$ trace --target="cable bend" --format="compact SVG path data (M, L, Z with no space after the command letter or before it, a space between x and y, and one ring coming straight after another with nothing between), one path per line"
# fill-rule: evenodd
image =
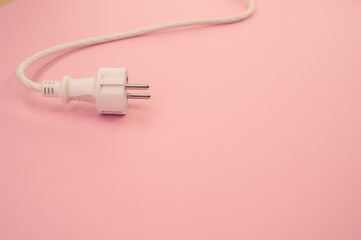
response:
M36 91L41 92L41 84L32 81L26 77L24 73L28 66L37 61L43 58L61 51L67 51L76 49L101 43L104 43L139 36L159 31L176 28L197 25L212 25L234 23L241 21L249 17L254 11L255 7L254 0L248 0L248 6L247 10L240 14L235 16L220 18L199 19L175 22L147 27L135 30L102 36L85 39L71 42L55 46L56 47L49 48L37 53L34 55L28 58L17 67L16 74L17 78L22 84L28 88Z

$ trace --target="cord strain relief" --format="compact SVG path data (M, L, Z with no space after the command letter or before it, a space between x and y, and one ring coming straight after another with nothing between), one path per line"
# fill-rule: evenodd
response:
M58 91L60 83L59 81L54 81L44 80L41 86L42 95L45 97L55 97L59 96L58 93Z

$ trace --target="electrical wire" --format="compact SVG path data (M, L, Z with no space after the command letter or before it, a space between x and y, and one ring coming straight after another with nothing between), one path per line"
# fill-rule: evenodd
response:
M32 81L26 77L24 73L28 66L37 61L43 58L56 53L63 51L69 51L92 45L125 39L165 30L170 29L190 26L197 25L213 25L235 23L243 20L249 17L254 11L255 7L254 0L248 0L248 6L247 10L240 14L235 16L220 18L199 19L175 22L165 24L157 25L152 26L135 30L129 31L108 35L90 38L71 42L55 46L56 47L49 48L37 53L34 55L28 58L18 66L16 73L17 78L22 84L28 88L36 91L41 92L41 84Z

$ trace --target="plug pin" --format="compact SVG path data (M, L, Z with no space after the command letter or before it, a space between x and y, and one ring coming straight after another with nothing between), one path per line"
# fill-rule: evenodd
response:
M127 96L128 99L148 99L152 96L150 94L138 93L128 93Z
M147 84L137 84L127 83L125 86L126 89L129 90L145 90L149 89L149 85Z

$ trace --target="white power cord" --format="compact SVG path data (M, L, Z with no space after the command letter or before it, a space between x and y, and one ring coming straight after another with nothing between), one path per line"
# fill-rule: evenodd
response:
M30 89L43 93L43 96L52 97L61 97L66 104L72 100L86 101L89 102L96 102L99 113L110 114L125 114L128 98L150 98L149 94L131 94L127 93L126 89L147 89L149 85L141 84L128 84L127 69L108 69L104 68L99 71L97 77L86 79L77 80L69 78L68 76L64 77L62 81L44 81L42 84L34 82L27 78L24 73L28 66L40 59L59 52L73 50L92 45L130 38L168 29L177 28L195 25L210 25L234 23L241 21L249 17L254 11L255 7L254 0L248 0L248 9L244 12L238 15L230 17L220 18L200 19L175 22L166 24L156 25L150 27L108 35L70 42L47 49L37 53L27 59L18 66L16 73L18 80L25 86Z

